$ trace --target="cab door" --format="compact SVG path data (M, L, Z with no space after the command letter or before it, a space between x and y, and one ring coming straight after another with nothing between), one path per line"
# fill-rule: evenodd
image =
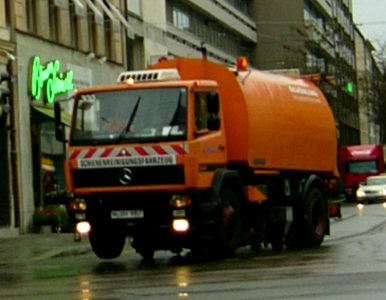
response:
M199 187L210 187L211 185L215 170L221 168L225 168L227 160L226 150L226 143L219 95L217 91L209 90L197 90L192 93L193 114L192 115L193 138L191 144L192 153L194 153L194 159L197 164L198 173L197 182Z

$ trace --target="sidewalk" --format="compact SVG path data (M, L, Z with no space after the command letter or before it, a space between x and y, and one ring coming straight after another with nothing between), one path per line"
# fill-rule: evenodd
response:
M53 257L77 255L83 254L92 251L87 237L83 238L80 242L75 242L73 234L69 233L49 233L45 234L27 234L14 237L0 237L0 264L3 262L14 262L21 263L33 260L42 260Z

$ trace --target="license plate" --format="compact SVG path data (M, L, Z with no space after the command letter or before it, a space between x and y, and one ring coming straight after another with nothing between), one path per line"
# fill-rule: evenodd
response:
M144 217L144 213L143 210L115 210L111 211L111 219L133 219L142 218Z

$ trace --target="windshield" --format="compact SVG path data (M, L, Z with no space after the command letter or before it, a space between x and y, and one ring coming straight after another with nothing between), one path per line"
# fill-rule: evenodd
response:
M378 169L377 162L374 160L370 161L361 161L349 162L348 165L348 172L352 174L367 174L378 173Z
M369 185L386 185L386 177L373 177L371 178L367 178L367 180L366 184Z
M165 140L169 140L173 141L186 139L186 119L187 93L185 88L164 88L160 89L151 89L129 90L102 92L90 94L84 94L79 97L76 102L75 123L72 131L71 142L72 145L104 144L139 142L151 142Z

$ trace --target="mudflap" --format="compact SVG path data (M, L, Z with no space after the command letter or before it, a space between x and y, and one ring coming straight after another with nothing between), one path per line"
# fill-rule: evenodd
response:
M331 218L342 218L341 209L341 205L346 199L344 195L342 194L335 197L332 197L328 199L328 217Z

